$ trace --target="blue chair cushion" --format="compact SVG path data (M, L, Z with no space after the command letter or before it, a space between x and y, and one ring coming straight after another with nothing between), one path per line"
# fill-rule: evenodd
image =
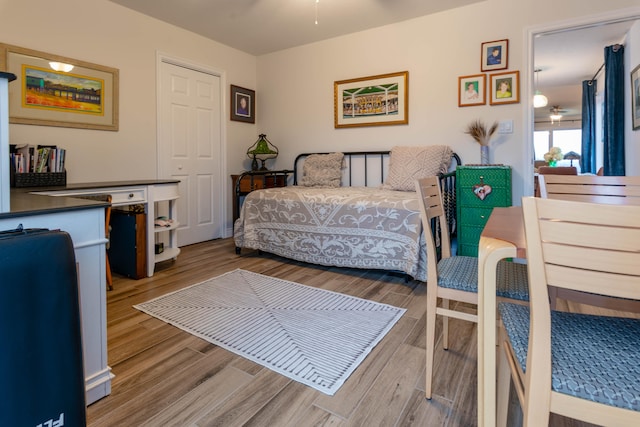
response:
M477 293L478 289L478 258L474 257L460 256L455 256L440 260L438 264L438 283L440 287ZM503 260L498 263L497 272L497 295L502 297L524 301L528 301L528 286L527 265Z
M557 392L616 407L640 411L640 319L623 318L552 311L552 389ZM499 303L498 308L517 360L525 373L529 331L529 306L509 303Z

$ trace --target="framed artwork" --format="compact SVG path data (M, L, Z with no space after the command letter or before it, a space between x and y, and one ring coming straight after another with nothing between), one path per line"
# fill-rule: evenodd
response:
M33 50L0 43L0 68L17 75L16 81L9 86L9 123L115 131L118 131L118 109L119 73L118 69Z
M408 71L338 81L334 81L334 122L335 128L408 124Z
M486 74L478 74L476 75L463 76L459 77L458 92L459 99L458 104L459 107L482 105L486 103Z
M231 84L231 97L230 95L231 102L230 113L231 111L230 119L234 121L239 121L249 123L255 123L255 104L256 100L255 95L255 91L237 86Z
M631 98L632 106L631 110L632 116L632 127L634 131L640 129L640 64L632 70L630 79L631 83Z
M490 105L495 105L517 103L519 102L519 71L511 71L509 72L495 73L490 75L489 79Z
M481 43L481 71L491 71L504 69L508 69L508 39L494 41Z

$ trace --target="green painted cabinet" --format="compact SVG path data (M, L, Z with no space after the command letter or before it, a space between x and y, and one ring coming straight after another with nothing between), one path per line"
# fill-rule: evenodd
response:
M511 167L500 165L470 165L468 166L458 166L456 170L457 236L458 242L457 255L472 256L478 256L478 246L480 235L494 207L504 207L511 206L512 197L511 188Z

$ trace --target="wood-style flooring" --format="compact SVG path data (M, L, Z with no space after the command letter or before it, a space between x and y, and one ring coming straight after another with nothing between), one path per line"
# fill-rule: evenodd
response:
M107 293L108 362L114 375L111 394L87 407L87 422L90 427L116 426L475 426L477 422L476 387L476 324L454 319L450 321L450 350L439 349L435 357L434 397L431 401L424 398L425 344L425 285L417 281L406 282L404 276L386 272L336 268L310 265L248 250L236 256L232 239L222 239L184 247L177 260L159 264L152 278L133 280L114 274L114 290ZM405 308L406 313L356 370L334 396L329 396L296 382L134 309L134 305L238 268ZM585 426L553 415L551 426ZM517 403L510 419L519 420Z

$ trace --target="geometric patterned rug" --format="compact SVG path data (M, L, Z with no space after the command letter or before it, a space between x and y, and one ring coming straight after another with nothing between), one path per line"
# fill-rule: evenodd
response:
M319 289L243 270L238 269L133 307L137 309L281 374L332 396L357 367L407 310L331 291Z

